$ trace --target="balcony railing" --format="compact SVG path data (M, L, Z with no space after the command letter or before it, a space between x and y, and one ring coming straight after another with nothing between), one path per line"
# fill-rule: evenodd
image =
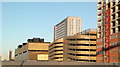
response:
M99 24L98 22L98 26L101 26L102 25L101 21Z
M102 12L100 11L98 11L98 16L101 16Z
M98 6L98 10L101 10L101 6Z
M98 0L98 4L101 4L102 2L102 0Z
M99 22L103 19L100 18L98 18L98 22Z
M101 1L99 1L98 4L101 4Z

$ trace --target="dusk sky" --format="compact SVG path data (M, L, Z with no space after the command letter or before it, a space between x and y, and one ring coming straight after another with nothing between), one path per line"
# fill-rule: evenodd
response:
M4 55L7 59L8 51L11 50L15 51L14 50L16 47L24 42L28 42L27 41L28 38L32 38L36 37L43 38L48 42L52 42L53 40L54 30L54 26L58 23L64 19L68 16L72 16L81 17L82 19L82 30L84 30L90 28L97 28L97 2L12 2L5 2L7 3L3 3L2 10L3 13L2 14L3 21L2 25L3 27L2 31L3 37L2 42L4 43L2 44L3 52Z

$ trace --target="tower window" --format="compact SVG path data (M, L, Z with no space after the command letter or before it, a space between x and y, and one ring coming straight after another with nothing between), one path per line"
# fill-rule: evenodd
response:
M115 26L115 20L113 23L113 26Z
M120 32L120 25L118 28L118 32Z
M115 28L111 29L113 30L113 33L115 33Z

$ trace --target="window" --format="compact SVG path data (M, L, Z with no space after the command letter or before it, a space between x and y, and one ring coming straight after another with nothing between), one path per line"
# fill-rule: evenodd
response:
M113 30L113 33L115 33L115 28L111 29Z
M120 25L118 28L118 32L120 32Z
M74 21L74 19L71 20Z
M118 49L119 54L120 53L120 49Z
M114 27L116 25L114 20L113 25Z

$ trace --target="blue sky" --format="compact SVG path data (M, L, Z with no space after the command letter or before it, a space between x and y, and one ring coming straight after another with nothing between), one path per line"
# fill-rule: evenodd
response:
M2 9L3 13L2 14L3 21L2 26L3 40L2 38L3 53L7 59L8 51L9 50L14 50L16 47L24 42L28 42L26 40L29 38L37 37L44 38L46 42L47 41L53 42L54 28L53 30L54 26L55 25L61 21L68 16L72 16L81 17L82 19L82 30L84 30L90 28L97 28L97 3L95 2L5 2L4 4L3 2Z

